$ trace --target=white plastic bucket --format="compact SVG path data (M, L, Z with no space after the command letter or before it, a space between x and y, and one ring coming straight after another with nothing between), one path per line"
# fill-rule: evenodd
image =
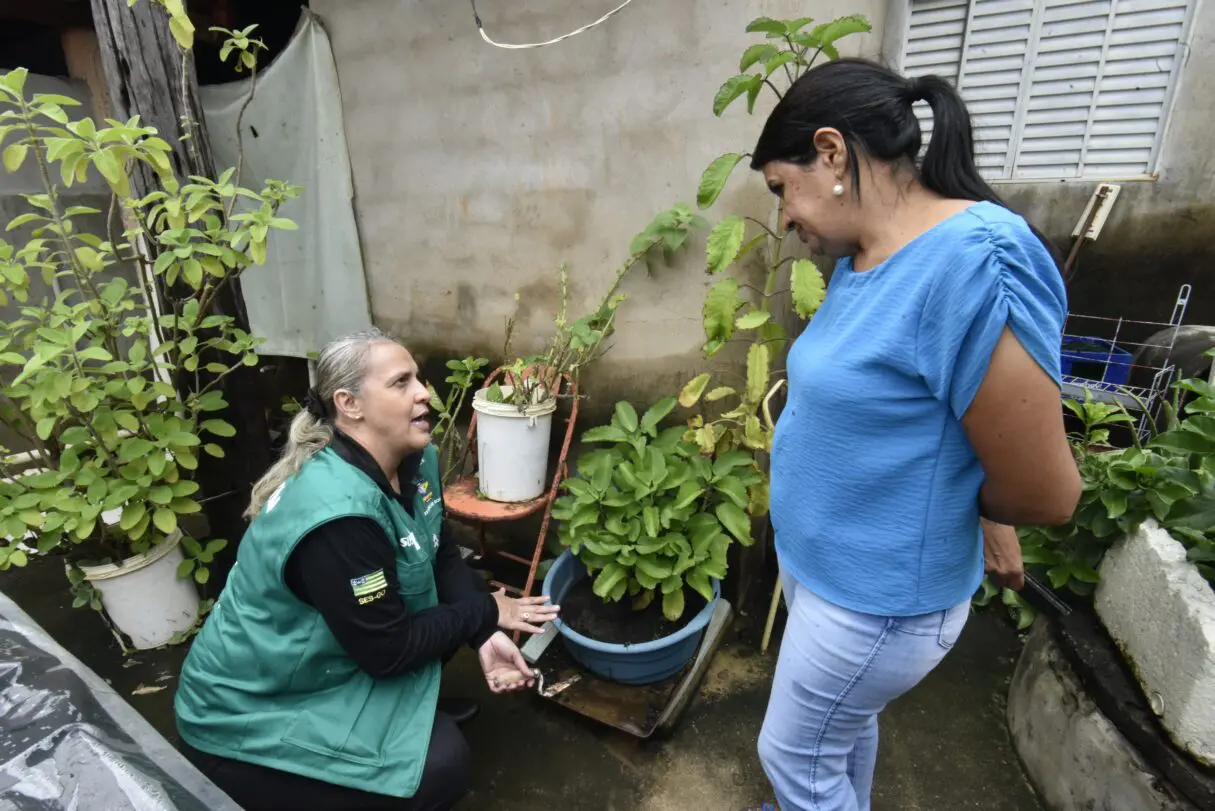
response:
M521 410L512 404L490 402L486 398L486 390L477 390L473 400L473 408L478 413L477 442L479 489L492 501L512 503L526 501L539 497L546 489L549 445L553 414L556 409L556 398L550 398ZM511 387L502 387L503 391L509 393Z
M189 630L197 621L200 609L197 589L192 578L178 579L176 570L184 558L179 545L181 536L178 532L148 552L125 560L119 565L111 564L81 568L85 578L100 592L102 605L115 626L130 639L135 649L151 649L167 644L176 633Z

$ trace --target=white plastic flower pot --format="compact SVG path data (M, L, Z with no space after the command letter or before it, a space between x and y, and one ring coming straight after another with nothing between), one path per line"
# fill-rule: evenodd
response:
M100 593L102 605L115 626L130 639L134 647L141 650L159 647L168 643L176 633L188 631L197 621L200 611L198 590L192 578L179 579L175 571L184 558L180 546L181 536L178 532L148 552L122 561L120 565L81 566L84 577Z
M553 414L556 409L556 399L551 397L522 409L513 404L489 402L486 398L486 390L477 390L473 400L473 408L478 413L477 443L479 489L490 500L509 503L529 501L540 496L546 489L548 454ZM510 394L510 387L502 387L503 392Z

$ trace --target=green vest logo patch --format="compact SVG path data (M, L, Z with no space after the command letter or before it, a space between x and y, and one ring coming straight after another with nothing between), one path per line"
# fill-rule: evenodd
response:
M387 589L387 581L384 573L382 569L372 573L350 580L354 596L358 599L360 606L385 596Z

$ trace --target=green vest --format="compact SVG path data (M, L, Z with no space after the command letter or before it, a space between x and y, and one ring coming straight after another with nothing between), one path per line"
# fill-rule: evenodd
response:
M370 792L405 798L416 794L426 758L438 696L441 663L437 660L399 677L377 680L364 673L344 651L317 610L299 600L284 582L284 567L295 545L313 528L339 517L356 516L375 519L393 543L401 595L410 613L437 605L433 566L443 515L437 453L428 446L414 482L401 482L402 492L415 491L414 516L384 494L377 483L326 447L272 495L244 534L230 578L185 660L175 701L179 733L186 742L201 751ZM360 599L375 599L379 572L351 581L352 594Z

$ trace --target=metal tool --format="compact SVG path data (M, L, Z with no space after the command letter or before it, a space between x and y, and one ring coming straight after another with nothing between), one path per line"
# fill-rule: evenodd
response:
M1027 573L1025 576L1025 582L1049 607L1057 615L1066 616L1070 614L1073 609L1058 598L1051 589Z
M533 673L536 680L536 693L542 697L550 698L562 692L581 679L581 674L576 674L564 680L545 688L544 673L538 669L533 669ZM525 678L522 674L516 671L496 680L497 686L505 686L517 683Z

